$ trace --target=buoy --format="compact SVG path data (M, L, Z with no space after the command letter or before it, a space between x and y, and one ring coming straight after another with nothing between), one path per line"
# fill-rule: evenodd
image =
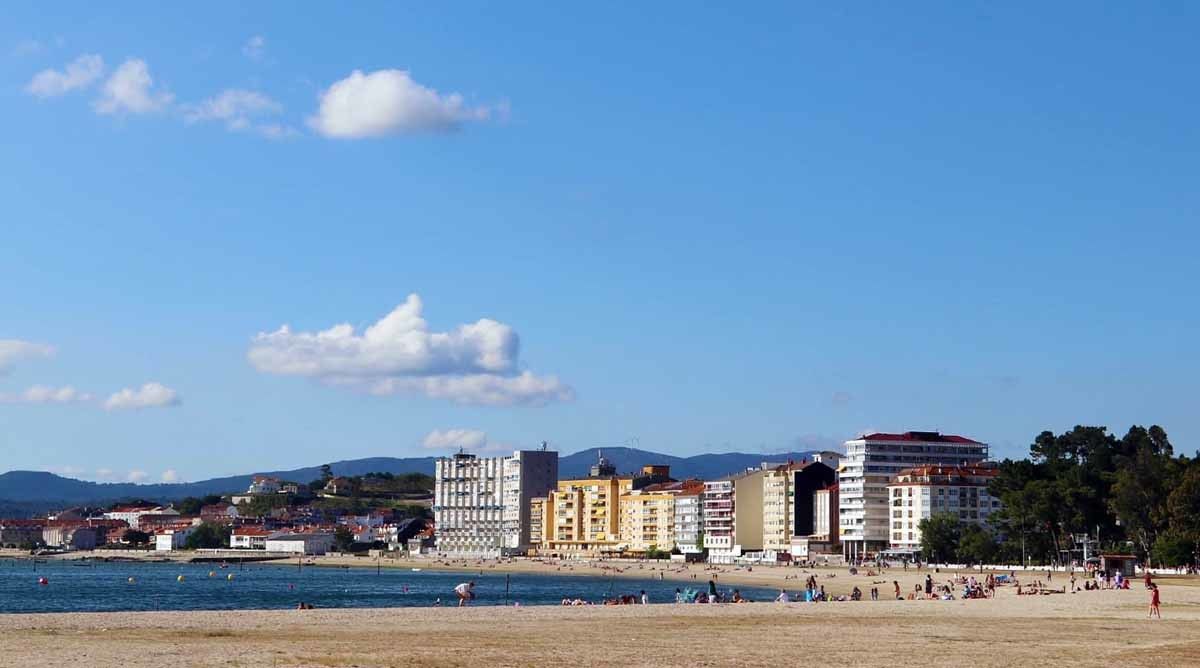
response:
M129 577L126 581L130 584L134 584L136 583L136 579L133 577Z
M177 575L177 582L179 582L181 583L185 581L185 577L183 575L179 575L178 577Z
M233 581L234 579L234 574L231 573L227 575L227 580L229 581Z
M40 577L38 580L38 584L41 585L48 585L48 579L44 577Z

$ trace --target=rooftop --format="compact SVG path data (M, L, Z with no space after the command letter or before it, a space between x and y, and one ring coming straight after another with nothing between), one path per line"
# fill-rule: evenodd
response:
M983 443L964 437L956 435L942 434L938 432L908 431L903 433L884 433L880 432L867 434L851 440L859 441L914 442L949 443L963 444L984 445Z

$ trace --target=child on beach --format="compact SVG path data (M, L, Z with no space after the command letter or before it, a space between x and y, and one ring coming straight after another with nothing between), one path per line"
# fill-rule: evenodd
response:
M1149 618L1156 618L1161 619L1160 602L1160 597L1159 590L1156 584L1150 584L1150 595Z

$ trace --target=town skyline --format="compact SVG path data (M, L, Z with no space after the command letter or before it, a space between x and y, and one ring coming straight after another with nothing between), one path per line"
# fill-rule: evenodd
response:
M625 445L673 455L827 449L865 431L938 430L987 442L995 459L1024 457L1037 434L1085 425L1163 425L1181 452L1195 452L1200 423L1191 402L1200 320L1185 295L1200 292L1189 251L1196 243L1195 126L1194 42L1182 8L1037 7L947 7L932 17L900 7L830 8L769 4L752 13L671 3L650 7L352 7L300 16L281 2L198 13L179 6L114 18L105 8L8 7L0 24L0 142L9 149L0 188L5 207L0 256L0 470L45 470L92 481L173 482L367 457L437 455L456 447L495 453L548 441L561 451Z

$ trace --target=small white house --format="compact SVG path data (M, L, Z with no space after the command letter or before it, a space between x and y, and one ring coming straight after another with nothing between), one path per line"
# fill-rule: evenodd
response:
M230 539L230 547L234 549L257 549L262 550L266 548L266 543L267 539L272 532L266 530L259 527L238 527L233 530Z
M282 483L279 479L269 476L256 475L252 478L252 482L247 491L247 494L275 494L280 491Z
M181 549L192 532L192 528L180 528L176 529L167 529L157 532L155 536L155 545L156 551L171 551Z
M266 538L265 545L266 552L278 552L308 555L324 555L332 549L334 542L334 534L326 533L277 533Z

